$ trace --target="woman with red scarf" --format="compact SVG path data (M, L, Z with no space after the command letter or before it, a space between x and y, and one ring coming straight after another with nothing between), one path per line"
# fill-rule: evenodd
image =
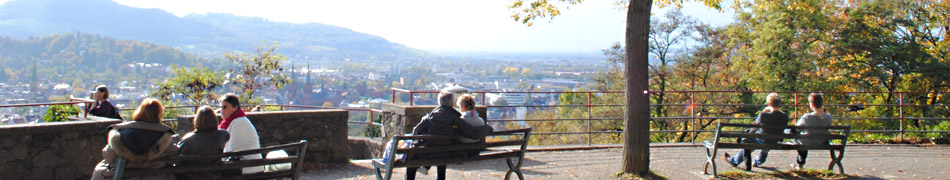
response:
M218 128L227 131L231 137L225 145L224 151L229 152L260 148L259 137L253 124L250 122L245 113L240 107L240 102L237 95L229 93L220 98L219 100L222 107L221 112L222 117L225 117ZM264 170L263 166L242 168L242 174L252 174L265 171ZM260 159L263 157L259 154L254 154L250 155L242 156L241 159Z

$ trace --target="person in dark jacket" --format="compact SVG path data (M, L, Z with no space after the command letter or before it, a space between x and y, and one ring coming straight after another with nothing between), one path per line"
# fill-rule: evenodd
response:
M455 103L456 95L452 92L444 90L439 93L439 106L434 109L428 114L422 118L418 125L413 129L413 135L456 135L471 139L481 139L488 135L492 130L491 126L474 127L465 122L461 117L462 114L452 107ZM447 146L456 145L462 143L457 139L451 140L429 140L417 142L415 146ZM414 157L410 157L410 159L426 159L450 157L457 154L449 153L431 153L429 154L421 154ZM419 167L407 167L406 179L413 180ZM445 171L446 165L439 165L437 168L437 179L441 180L445 180ZM456 155L463 155L464 153L460 152Z
M202 106L197 110L193 122L195 129L194 131L185 135L177 145L179 156L210 156L223 154L225 145L230 137L228 131L217 129L218 123L217 116L212 108L207 106ZM207 180L220 179L221 172L198 172L199 173L176 174L177 178L186 180L195 179ZM208 160L186 161L179 162L180 165L199 164L217 164L223 162L219 159L206 159Z
M91 114L92 115L102 117L117 119L122 119L119 114L119 110L108 101L109 95L109 91L107 87L103 85L101 85L96 88L96 92L90 94L90 98L95 100L95 102L91 104L87 104L86 109L87 115Z
M767 96L766 103L767 107L759 114L755 122L758 125L762 125L773 126L768 128L758 128L751 132L763 134L784 134L784 128L780 128L788 125L789 119L789 115L779 110L782 105L781 98L777 93L772 93ZM751 149L741 149L735 157L731 157L727 152L723 156L731 166L735 167L736 166L744 161L745 152ZM743 139L742 142L765 144L775 144L781 139L762 139L756 138L754 139ZM755 158L754 167L757 167L765 162L769 152L769 150L760 150L759 156Z
M132 169L137 168L160 168L171 165L157 159L170 156L174 156L177 151L177 147L172 144L172 136L174 132L171 128L160 123L163 114L164 108L160 102L155 99L149 98L144 100L132 115L133 121L112 125L107 128L108 132L108 143L102 150L104 160L97 165L91 179L100 179L111 178L112 174L112 164L115 163L117 158L121 156L127 160L126 168ZM174 179L173 175L155 175L146 177L136 177L139 179Z

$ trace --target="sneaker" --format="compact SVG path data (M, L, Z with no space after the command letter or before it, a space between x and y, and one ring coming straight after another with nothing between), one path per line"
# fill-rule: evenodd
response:
M424 167L420 167L419 172L418 170L419 173L424 175L428 175L428 173L429 167L423 166Z
M730 165L733 167L737 167L738 164L733 164L731 160L732 156L731 157L728 153L724 153L723 159Z

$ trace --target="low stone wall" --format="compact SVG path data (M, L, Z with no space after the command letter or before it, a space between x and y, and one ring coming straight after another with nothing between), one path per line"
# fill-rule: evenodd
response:
M262 112L248 112L248 118L255 127L260 138L261 146L268 146L296 142L303 140L308 140L309 144L308 151L306 157L306 162L318 162L322 163L333 162L346 162L350 154L347 139L348 127L347 129L348 112L344 110L308 110L304 111L284 111ZM194 115L178 116L179 124L177 132L184 134L193 130L193 122Z
M384 145L381 139L377 138L357 137L350 136L348 140L349 145L350 149L350 159L376 159L381 158L382 154L385 149Z
M421 121L421 118L433 110L437 106L410 106L406 104L384 103L382 106L382 117L381 121L383 126L383 141L387 141L391 140L393 135L400 134L405 134L412 133L413 128ZM487 119L487 108L484 106L476 106L476 110L483 119Z
M104 129L110 125L120 123L121 120L94 117L90 115L90 119L76 121L17 125L6 125L0 126L0 179L89 179L96 164L102 160L101 150L106 144L107 131Z

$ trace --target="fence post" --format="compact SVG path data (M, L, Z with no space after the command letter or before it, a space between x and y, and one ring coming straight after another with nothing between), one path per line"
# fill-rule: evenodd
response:
M587 100L588 122L588 129L587 127L588 135L588 145L589 147L592 143L592 111L592 96L591 98L592 93L591 92L587 92Z
M899 114L900 126L899 131L900 129L899 138L900 138L899 142L903 142L904 141L905 127L904 123L905 124L903 111L904 103L904 93L899 93Z
M696 135L695 126L693 126L694 121L695 119L695 115L694 110L696 106L695 99L695 92L691 92L690 94L691 102L690 107L690 118L688 123L690 127L688 128L692 130L691 131L690 133L692 134L690 141L691 143L695 143L695 139Z
M391 103L394 103L395 105L396 97L396 90L394 89L390 89L392 90L392 94Z
M409 94L410 95L409 104L411 106L413 106L414 102L414 92L410 91Z
M798 104L798 93L796 92L794 93L793 94L793 98L794 104L793 109L794 107L794 115L793 113L792 117L799 117L798 110L799 109Z

